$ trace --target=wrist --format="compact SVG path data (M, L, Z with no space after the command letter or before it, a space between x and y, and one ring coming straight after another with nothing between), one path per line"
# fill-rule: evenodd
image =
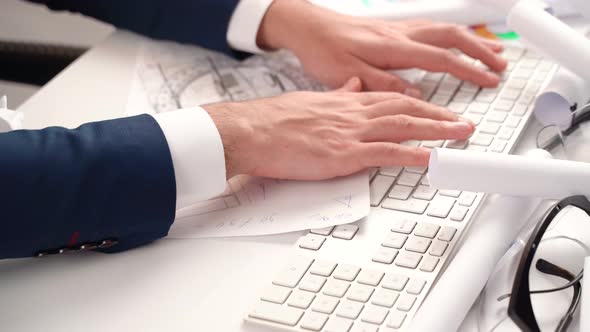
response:
M267 11L260 25L257 37L257 43L260 48L265 49L293 49L294 45L297 44L300 37L306 35L305 30L309 29L314 20L312 17L315 13L316 6L310 3L306 0L274 0L272 4Z
M236 175L243 174L250 174L256 165L251 165L250 160L255 160L254 151L248 148L251 144L248 144L253 136L253 131L244 117L236 116L246 110L239 110L239 104L233 103L220 103L202 106L212 119L219 132L222 142L224 151L226 170L226 177L229 179Z

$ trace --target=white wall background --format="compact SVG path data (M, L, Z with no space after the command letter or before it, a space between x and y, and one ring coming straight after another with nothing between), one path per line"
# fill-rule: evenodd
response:
M0 0L0 40L35 41L87 46L92 46L106 37L113 31L112 27L101 22L78 15L65 12L52 12L44 6L30 3L23 0ZM10 109L15 109L23 102L38 90L38 87L10 82L0 81L0 95L8 95ZM101 1L99 0L79 0L83 1Z

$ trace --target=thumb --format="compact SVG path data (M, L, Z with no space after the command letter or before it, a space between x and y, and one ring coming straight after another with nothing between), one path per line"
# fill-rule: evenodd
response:
M360 79L359 78L355 76L356 77L352 77L346 81L346 83L340 88L335 90L335 91L342 92L361 92L362 88L362 83Z

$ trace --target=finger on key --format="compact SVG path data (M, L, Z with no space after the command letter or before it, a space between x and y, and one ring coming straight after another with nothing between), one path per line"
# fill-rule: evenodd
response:
M445 108L434 105L424 101L413 98L399 98L401 99L390 100L377 103L371 106L365 111L369 119L401 114L406 114L414 117L436 119L434 120L454 121L458 121L459 117L454 113Z
M362 161L364 167L401 166L427 166L430 158L431 151L428 149L420 147L409 147L395 143L383 142L372 142L370 143L360 143L355 154L355 158Z
M481 86L488 87L494 87L499 84L500 78L495 74L476 67L468 63L449 50L444 49L434 46L414 42L410 42L399 51L405 55L400 58L410 59L408 66L435 72L446 72L462 80L469 81Z
M409 140L443 140L447 139L462 140L469 138L475 129L473 124L466 121L441 121L422 118L418 118L406 115L398 115L369 120L361 136L361 140L365 142L401 142Z

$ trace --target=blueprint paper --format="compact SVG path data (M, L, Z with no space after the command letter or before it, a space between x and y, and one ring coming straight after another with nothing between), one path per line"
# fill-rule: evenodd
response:
M369 196L369 180L366 171L352 176L323 181L287 181L245 176L234 177L228 181L226 192L218 197L186 207L177 211L176 219L168 235L172 238L191 238L258 235L282 233L355 222L368 215L370 209ZM226 55L196 47L168 42L145 41L139 54L127 108L127 115L146 113L154 114L216 102L237 101L274 96L290 91L301 90L324 91L324 87L306 76L296 58L286 51L255 56L240 62Z

